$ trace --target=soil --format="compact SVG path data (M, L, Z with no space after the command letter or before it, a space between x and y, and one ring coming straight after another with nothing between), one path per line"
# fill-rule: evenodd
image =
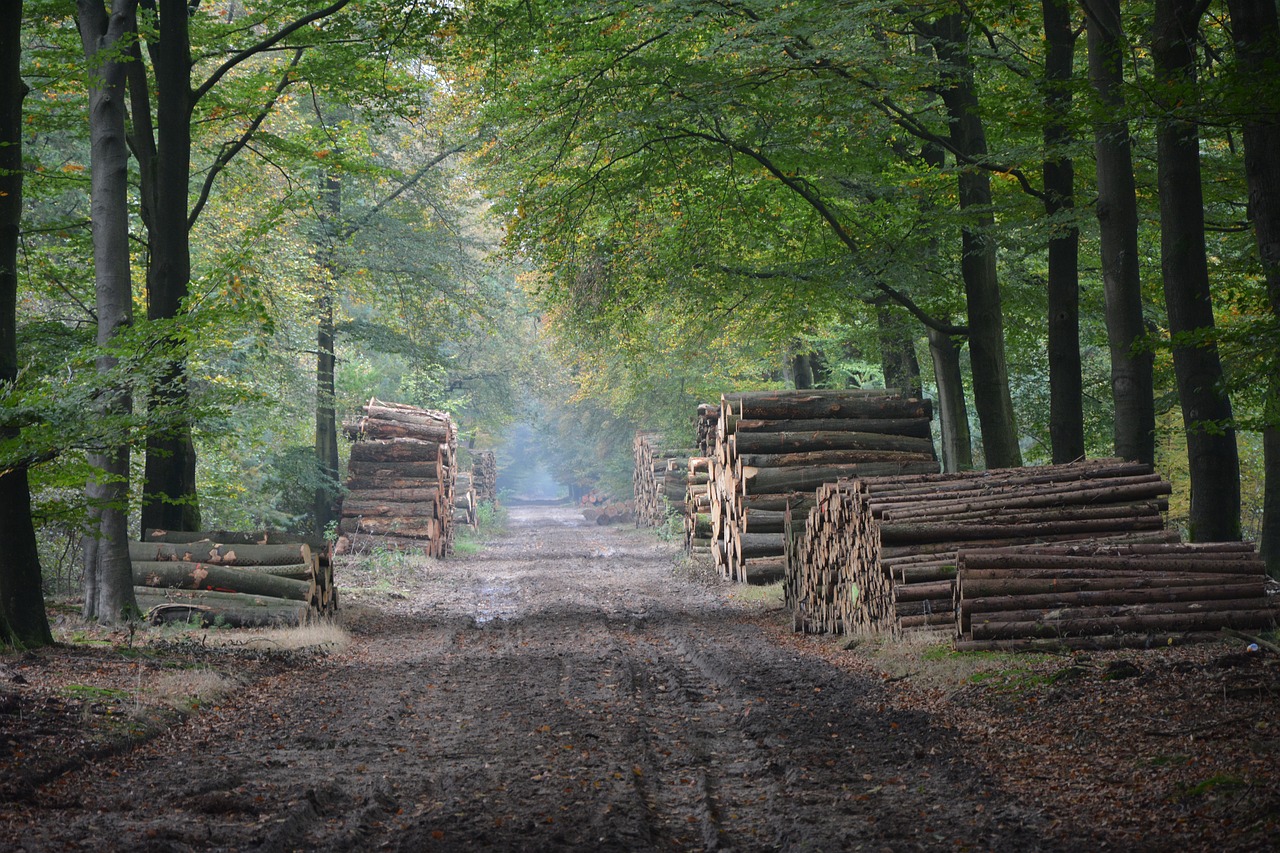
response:
M286 651L210 633L121 633L0 658L0 849L15 850L790 850L1268 850L1280 844L1280 665L1272 652L1247 652L1239 640L1192 648L1076 655L955 655L942 641L866 642L851 649L838 638L794 635L774 592L723 585L649 531L588 526L570 507L513 508L507 532L472 553L437 562L379 554L339 569L346 645ZM180 687L159 702L159 682L198 675L224 682L223 696Z

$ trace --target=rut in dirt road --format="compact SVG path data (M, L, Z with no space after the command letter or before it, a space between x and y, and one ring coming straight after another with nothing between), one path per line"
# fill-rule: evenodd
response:
M0 841L24 849L107 848L141 850L778 850L1035 849L1043 847L1041 817L1027 813L963 760L952 737L923 716L889 711L881 683L842 672L798 644L773 644L759 625L759 606L734 601L723 586L694 581L677 569L674 547L645 532L587 527L570 508L528 508L513 510L510 532L474 556L443 560L417 572L412 594L345 608L357 638L350 649L312 668L249 690L238 704L202 713L177 732L110 767L72 774L40 791L30 806L37 833Z

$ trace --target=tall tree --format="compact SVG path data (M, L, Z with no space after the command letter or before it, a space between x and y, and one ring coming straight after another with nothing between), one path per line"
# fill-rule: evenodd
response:
M1153 357L1149 349L1140 345L1146 335L1143 307L1138 244L1138 206L1131 151L1131 139L1125 109L1123 65L1128 48L1121 23L1120 0L1082 0L1087 13L1087 38L1090 81L1100 102L1101 117L1093 124L1097 191L1096 213L1098 222L1114 410L1114 452L1122 458L1153 464L1155 455L1155 422Z
M1274 0L1228 0L1234 38L1241 96L1249 100L1253 111L1247 113L1243 125L1244 158L1249 201L1248 209L1266 282L1268 300L1273 316L1280 322L1280 112L1274 108L1258 110L1252 102L1256 94L1266 92L1274 99L1276 75L1280 68L1280 25ZM1272 575L1280 578L1280 346L1270 353L1272 363L1264 412L1265 422L1263 434L1265 478L1264 506L1260 548Z
M125 79L130 47L137 34L136 0L112 0L110 10L99 0L77 0L77 23L89 72L89 115L91 158L91 220L93 233L98 355L97 368L104 384L98 395L98 415L108 421L131 412L131 398L127 385L115 378L118 359L111 349L118 335L132 323L132 287L128 225L128 148L126 140ZM127 539L130 446L124 442L93 449L88 458L96 473L87 490L92 525L85 538L85 617L111 623L127 618L135 606Z
M1053 463L1065 463L1085 456L1082 373L1079 326L1079 231L1074 221L1074 164L1067 150L1074 138L1068 122L1072 104L1072 81L1076 37L1072 11L1075 5L1067 0L1041 0L1045 42L1044 95L1047 119L1043 135L1046 154L1043 166L1044 206L1052 230L1048 246L1048 348L1050 379L1050 431Z
M1173 338L1173 362L1187 440L1191 480L1190 535L1197 541L1237 540L1240 536L1240 472L1233 417L1214 334L1214 320L1206 251L1203 194L1200 163L1200 137L1193 110L1197 104L1196 40L1204 7L1200 0L1156 0L1152 49L1160 112L1156 125L1161 234L1161 263L1170 331Z
M20 72L23 3L19 0L0 4L0 398L18 381L19 367L17 344L18 252L22 213L23 168L22 157L22 113L27 89ZM32 514L27 460L18 458L6 461L0 469L0 543L4 544L5 559L0 560L0 645L29 648L53 643L43 601L41 568ZM21 428L0 417L0 441L7 442L17 438Z

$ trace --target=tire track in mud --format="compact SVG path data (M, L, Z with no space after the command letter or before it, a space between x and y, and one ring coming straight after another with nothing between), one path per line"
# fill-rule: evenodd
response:
M963 761L951 736L922 715L889 714L883 685L838 671L818 655L772 646L722 588L692 582L675 571L674 549L639 531L586 527L564 508L515 512L511 531L476 555L431 564L416 575L411 595L363 609L352 649L315 667L246 689L237 703L196 716L186 727L110 768L87 769L51 785L23 817L39 831L5 839L0 845L36 851L85 847L142 850L767 850L1038 849L1041 823Z

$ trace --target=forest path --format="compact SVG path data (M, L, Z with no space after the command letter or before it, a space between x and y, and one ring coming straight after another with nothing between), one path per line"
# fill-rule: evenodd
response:
M266 679L129 755L87 766L43 787L27 804L22 838L0 838L8 849L249 850L869 850L938 849L1031 850L1057 846L1044 838L1045 823L964 759L957 739L924 714L893 710L880 681L843 671L798 644L778 645L761 629L762 605L736 600L727 586L699 581L677 568L676 548L647 532L587 526L570 507L513 508L508 532L477 553L419 567L394 590L344 597L344 617L355 638L350 647L315 665Z

